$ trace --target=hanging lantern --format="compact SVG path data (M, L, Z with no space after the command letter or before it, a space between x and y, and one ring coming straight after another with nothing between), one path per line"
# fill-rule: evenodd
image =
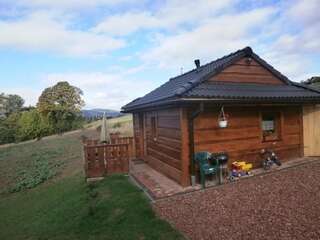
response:
M220 128L226 128L228 124L228 122L226 114L224 112L224 108L222 105L218 118L218 124Z

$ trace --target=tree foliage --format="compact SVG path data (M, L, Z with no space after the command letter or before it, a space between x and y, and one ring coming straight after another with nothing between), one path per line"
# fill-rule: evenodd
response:
M84 102L81 97L82 91L78 88L71 85L67 82L58 82L57 84L44 90L39 98L38 102L37 107L41 115L49 120L49 122L52 126L56 133L61 133L75 128L75 123L79 123L81 120L80 112L81 108L84 104Z
M67 82L58 82L57 84L44 90L39 98L38 102L37 107L39 111L42 115L46 116L50 113L55 112L63 112L63 113L67 112L76 113L80 111L84 104L84 102L81 97L83 93L80 89L71 85Z
M4 105L5 105L6 114L9 116L10 114L19 112L22 108L24 104L25 101L24 100L21 96L15 94L11 94L7 96L7 100L6 100Z
M301 82L304 84L305 84L315 87L319 88L320 86L320 76L316 76L312 77L304 81Z
M7 117L8 118L0 119L0 144L15 142L16 142L17 138L18 125L18 121L20 117L20 113L12 113L12 114Z
M51 125L50 127L49 121L38 112L36 108L32 110L23 112L20 117L18 121L17 140L22 141L30 139L33 139L37 138L38 139L42 137L50 134L54 132L54 130Z
M81 128L84 122L80 111L84 103L81 97L82 92L79 88L72 86L67 82L60 82L55 85L44 90L39 98L39 101L36 108L32 107L23 107L24 101L19 95L9 95L3 103L7 117L0 120L0 144L27 140L32 139L39 139L44 136Z

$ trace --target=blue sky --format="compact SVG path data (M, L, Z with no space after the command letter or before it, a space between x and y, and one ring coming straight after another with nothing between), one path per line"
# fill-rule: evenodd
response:
M20 94L26 101L26 105L34 105L43 89L60 81L67 81L83 90L86 108L104 108L119 109L123 105L137 97L141 96L183 71L187 71L193 68L193 60L198 58L205 63L246 46L251 46L255 52L292 80L299 81L320 73L320 16L318 12L320 0L254 1L226 0L222 1L204 0L195 1L181 0L164 1L150 0L17 0L0 0L0 92Z

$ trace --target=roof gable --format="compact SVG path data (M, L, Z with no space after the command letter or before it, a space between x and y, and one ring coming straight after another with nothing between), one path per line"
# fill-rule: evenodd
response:
M275 85L285 85L289 84L276 76L270 71L254 59L253 58L243 57L226 68L206 81L211 82L222 82L243 83L247 83Z

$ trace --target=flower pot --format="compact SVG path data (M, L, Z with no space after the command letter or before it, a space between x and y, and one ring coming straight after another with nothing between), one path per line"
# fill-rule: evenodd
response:
M220 128L226 128L228 124L228 121L226 120L219 120L219 122L218 123Z

